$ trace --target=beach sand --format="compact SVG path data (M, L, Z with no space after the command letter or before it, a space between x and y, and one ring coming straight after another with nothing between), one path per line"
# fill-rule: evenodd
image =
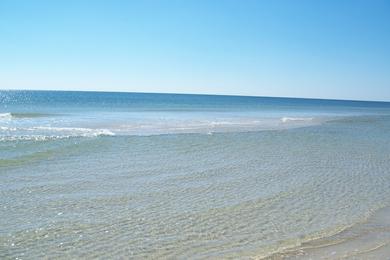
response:
M331 237L320 239L305 243L291 251L271 256L269 259L353 259L390 259L390 206L379 210L372 215L365 221L357 224Z

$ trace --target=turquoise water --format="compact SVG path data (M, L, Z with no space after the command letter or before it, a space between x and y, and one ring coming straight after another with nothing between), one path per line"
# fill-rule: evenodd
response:
M240 258L269 256L318 238L329 237L367 218L378 209L390 205L390 103L296 99L218 96L122 93L0 91L0 222L0 258L86 258L99 257L122 258Z

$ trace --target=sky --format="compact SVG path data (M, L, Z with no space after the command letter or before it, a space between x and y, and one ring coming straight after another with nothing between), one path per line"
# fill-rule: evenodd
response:
M42 1L0 0L0 89L35 89L181 93L191 93L320 98L390 101L390 1L380 0L334 0L321 1L303 0L276 1L228 0L126 1L84 0Z

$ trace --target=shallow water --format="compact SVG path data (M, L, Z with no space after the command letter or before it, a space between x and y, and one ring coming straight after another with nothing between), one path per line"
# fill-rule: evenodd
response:
M390 208L386 207L375 212L367 219L333 236L304 243L300 246L288 252L271 256L270 259L353 259L355 260L360 259L364 260L371 259L385 259L389 258L390 252Z
M302 100L255 98L236 97L184 96L180 95L151 97L145 94L129 100L118 94L87 93L3 93L0 127L0 207L0 258L85 258L99 257L122 258L245 258L269 256L292 249L319 238L330 237L365 220L378 209L390 204L390 105L386 103ZM115 105L115 98L119 95L122 101Z

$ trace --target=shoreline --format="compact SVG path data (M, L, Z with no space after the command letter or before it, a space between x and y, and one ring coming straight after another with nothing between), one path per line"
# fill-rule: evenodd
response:
M336 234L326 237L317 239L303 243L299 246L285 251L257 259L268 259L272 260L285 259L384 259L390 255L390 205L377 210L365 220L357 223Z

